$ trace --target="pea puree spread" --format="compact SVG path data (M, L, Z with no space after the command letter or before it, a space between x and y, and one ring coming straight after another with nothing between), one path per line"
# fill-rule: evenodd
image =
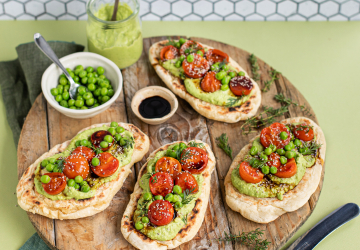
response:
M189 93L195 97L212 104L220 106L224 106L231 107L240 106L248 100L252 94L252 92L248 95L243 96L239 97L235 96L230 89L224 90L218 90L212 93L203 91L200 86L201 79L185 78L184 83L186 89L188 93ZM163 61L161 65L166 69L172 74L177 77L184 75L184 71L182 67L179 68L175 67L176 59L172 60ZM228 102L232 99L238 99L234 102ZM228 104L231 103L231 105Z
M199 187L199 191L191 196L195 196L193 200L187 204L185 204L180 208L174 208L176 212L175 214L176 216L170 223L164 226L160 226L156 227L149 226L145 227L139 231L144 234L148 237L154 240L165 241L173 239L178 233L185 224L183 220L184 217L187 217L187 214L190 213L195 206L196 199L200 196L203 183L204 180L202 174L193 175L196 179ZM155 199L148 201L144 200L143 195L142 195L138 201L137 208L134 213L134 223L141 221L142 216L147 215L147 212L150 205ZM166 151L159 151L155 156L147 165L147 173L153 173L157 160L166 155ZM149 181L149 176L145 173L140 180L140 186L143 190L143 194L147 192L150 192ZM169 147L170 149L179 144L175 144Z
M114 152L110 152L119 160L119 167L116 172L112 175L108 177L101 177L95 178L98 180L96 184L92 186L90 192L82 192L77 190L73 187L66 186L64 190L60 194L56 195L51 195L44 191L40 178L41 164L40 162L35 171L35 176L36 176L34 180L36 189L37 192L52 200L64 200L75 199L77 200L90 198L94 196L98 187L105 183L116 179L120 171L121 167L127 164L131 161L131 157L134 149L134 144L130 147L124 148L120 153ZM64 152L54 155L46 159L53 159L57 159L61 157L65 158L71 154L72 150L76 148L75 143L79 140L87 139L95 132L100 130L104 130L108 131L109 127L104 125L105 126L89 129L75 136L70 143ZM133 138L133 134L129 131L125 130L121 135L122 137L129 138Z
M116 17L116 21L119 21L127 19L126 21L112 24L109 24L108 27L95 20L89 20L87 27L88 46L90 51L104 56L111 60L120 68L125 68L136 62L139 58L142 52L143 45L141 29L139 19L135 16L130 16L133 14L133 10L125 3L119 3L118 9ZM104 4L97 12L93 13L95 17L105 21L111 21L112 14L114 9L114 5Z

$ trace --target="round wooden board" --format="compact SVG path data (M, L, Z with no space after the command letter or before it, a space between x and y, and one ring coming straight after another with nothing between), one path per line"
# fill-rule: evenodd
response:
M119 121L132 123L148 135L151 140L150 150L140 163L135 164L132 172L127 179L122 188L115 196L110 205L105 211L90 217L73 220L53 220L39 215L28 213L29 218L42 239L53 249L134 249L123 237L120 230L120 221L134 187L138 171L149 154L160 146L173 141L182 140L200 139L211 145L217 159L216 171L212 175L211 191L209 203L202 226L193 240L178 247L178 249L247 249L238 243L233 244L209 240L223 236L224 232L236 234L242 231L250 231L259 228L264 231L264 235L271 243L269 249L278 249L287 242L312 213L318 200L322 186L324 174L324 167L322 174L321 181L316 191L305 205L296 211L284 214L273 222L266 224L258 224L243 218L240 214L233 211L226 205L225 198L224 179L228 171L231 161L216 145L215 138L226 132L229 138L229 142L235 155L245 146L254 135L242 135L240 127L243 122L229 124L206 119L193 110L188 103L179 98L180 105L175 115L164 124L154 126L143 123L132 112L130 106L131 100L137 90L152 85L165 86L148 61L148 49L154 43L168 38L165 37L144 38L144 51L138 62L127 69L122 70L124 81L124 90L116 102L106 111L93 118L80 120L72 119L61 114L47 104L42 93L36 100L25 121L19 142L18 151L18 177L20 178L25 169L44 153L56 145L72 138L80 130L93 124L114 121ZM274 94L281 93L302 105L306 105L314 116L310 117L298 107L291 106L286 114L278 120L290 117L307 116L317 122L316 118L309 104L298 90L283 76L279 74L279 79L271 86L270 91L262 94L261 112L263 106L269 106L279 108L280 104L274 100ZM251 76L251 67L248 61L249 53L238 48L218 42L201 38L191 38L203 43L225 51L243 67ZM265 81L270 79L270 66L258 59L261 74L260 87L263 88Z

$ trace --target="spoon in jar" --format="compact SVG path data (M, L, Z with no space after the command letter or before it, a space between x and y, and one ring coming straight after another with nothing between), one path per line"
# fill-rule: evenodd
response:
M81 84L76 84L65 68L61 63L56 55L44 38L42 37L40 33L36 33L35 35L34 33L34 39L35 43L42 52L52 61L61 69L69 81L70 83L70 87L69 92L71 100L76 98L77 89L80 85Z

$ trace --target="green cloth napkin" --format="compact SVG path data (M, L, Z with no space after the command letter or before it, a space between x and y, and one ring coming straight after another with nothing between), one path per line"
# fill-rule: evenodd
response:
M17 146L21 130L26 117L32 105L37 97L41 92L41 82L42 74L51 63L51 60L38 49L34 42L30 43L22 44L15 48L19 58L12 61L0 62L0 86L6 111L7 120L13 133L13 137L16 145ZM84 46L73 43L65 42L49 42L49 44L59 58L60 58L72 53L84 51ZM23 250L48 250L50 249L36 232L20 249Z
M23 44L16 47L18 58L12 61L0 62L0 84L8 122L13 133L13 137L17 148L17 146L20 134L25 118L36 98L41 92L41 81L42 75L48 66L52 63L50 59L38 49L34 42ZM60 58L72 53L84 51L84 46L73 43L65 42L49 42L49 44L59 58Z

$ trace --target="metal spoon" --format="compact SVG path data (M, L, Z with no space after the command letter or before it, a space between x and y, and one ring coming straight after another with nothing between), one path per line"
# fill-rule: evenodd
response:
M294 243L289 246L287 250L309 250L315 247L325 238L331 233L339 227L353 219L359 215L360 210L358 205L353 203L348 203L335 210L324 218L308 231L297 239Z
M35 43L43 53L61 69L69 81L70 83L70 87L69 92L71 100L76 98L77 89L80 85L81 84L76 84L67 71L64 66L63 66L54 52L46 41L41 35L40 33L36 33L35 35L34 33L34 39Z

